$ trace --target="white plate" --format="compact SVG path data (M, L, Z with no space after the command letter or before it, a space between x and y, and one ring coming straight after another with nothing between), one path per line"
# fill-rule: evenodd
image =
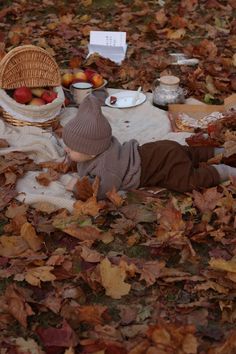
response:
M134 104L133 100L137 93L137 91L130 91L124 92L126 91L122 92L119 92L108 97L105 102L106 105L113 108L128 108L137 106L143 103L146 99L146 95L141 92L139 92L138 97L135 103ZM118 98L117 99L116 103L112 104L111 105L110 100L111 96Z

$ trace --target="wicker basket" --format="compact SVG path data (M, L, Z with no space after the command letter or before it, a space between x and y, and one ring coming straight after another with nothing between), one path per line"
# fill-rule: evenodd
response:
M47 128L51 128L56 129L59 123L59 116L56 117L52 119L47 120L43 122L35 122L23 121L15 118L7 112L4 109L2 112L3 119L9 124L20 127L28 126L32 126L46 129Z
M25 45L13 49L4 57L0 63L0 105L3 109L3 118L6 122L16 126L35 126L45 128L54 126L58 121L59 115L65 99L63 90L61 86L61 79L59 67L55 61L47 51L39 47L31 45ZM34 87L54 87L54 91L57 92L57 97L53 102L40 106L27 105L18 103L7 94L6 89L15 89L24 86L31 88Z
M61 83L61 77L59 68L53 57L45 50L39 47L31 45L23 45L13 49L4 56L0 63L0 87L4 89L15 89L22 86L31 87L59 86Z

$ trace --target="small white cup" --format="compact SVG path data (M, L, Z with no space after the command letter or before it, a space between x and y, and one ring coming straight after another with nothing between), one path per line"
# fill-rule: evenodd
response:
M75 82L77 83L73 83L70 87L70 91L76 104L80 105L84 98L92 92L92 89L93 85L87 82Z

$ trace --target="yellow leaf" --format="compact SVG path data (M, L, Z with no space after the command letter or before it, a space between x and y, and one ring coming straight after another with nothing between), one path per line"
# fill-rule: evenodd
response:
M92 0L81 0L81 2L84 7L88 7L88 6L92 5Z
M21 230L21 234L22 238L26 241L29 246L33 251L37 251L41 248L42 242L38 236L37 236L34 228L30 223L26 223L22 225Z
M186 32L187 31L183 28L181 28L174 31L169 29L168 28L167 37L169 39L174 39L172 40L179 39L180 39L184 37Z
M198 345L196 337L192 334L191 333L187 333L183 340L182 347L185 353L197 354Z
M7 257L14 257L18 256L24 252L28 249L28 245L22 237L18 236L1 236L0 239L0 256Z
M12 219L19 215L25 215L27 210L28 210L28 205L24 204L20 205L15 204L11 204L7 209L6 213L5 214L7 217Z
M40 287L42 280L43 282L52 281L56 279L56 278L50 271L54 269L54 267L50 266L40 266L42 267L37 267L28 269L26 274L25 276L25 280L30 284L34 286L38 286Z
M236 273L236 260L231 260L227 261L223 259L219 258L220 259L211 259L209 263L210 267L214 269L219 270L235 273Z
M80 200L76 201L74 204L74 209L73 214L78 215L87 215L94 216L98 215L100 210L104 208L105 204L104 202L97 202L97 200L95 196L92 196L84 202Z
M108 244L112 242L114 239L114 237L110 231L108 231L106 232L102 234L101 235L101 239L100 237L101 241L105 244Z
M107 295L114 299L119 299L123 296L128 294L131 288L130 284L124 282L124 280L126 276L126 272L118 266L114 265L111 264L109 260L106 258L100 262L100 271L102 282L102 284L106 291L106 295Z
M58 210L60 208L55 205L49 202L39 202L32 204L32 207L37 210L43 212L48 213L46 214L50 214Z

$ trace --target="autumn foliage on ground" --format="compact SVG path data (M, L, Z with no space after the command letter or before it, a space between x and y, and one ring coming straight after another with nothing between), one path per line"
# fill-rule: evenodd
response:
M35 164L25 153L15 152L0 157L0 354L60 354L87 353L98 354L234 354L236 350L236 245L235 241L236 179L217 187L180 195L163 190L155 194L144 191L130 191L124 199L114 191L110 192L106 201L98 202L96 197L99 180L92 187L86 179L76 186L81 198L75 203L72 215L63 208L58 210L46 203L38 203L34 208L16 201L16 182L28 171L38 171L38 182L50 188L50 183L70 168L62 163ZM0 7L0 46L1 54L18 45L31 43L41 46L54 55L61 68L90 67L99 71L108 81L110 87L134 89L141 85L146 90L150 90L154 79L163 72L180 74L181 82L191 96L207 101L221 100L236 90L235 56L236 38L236 0L222 1L212 0L162 1L117 1L99 0L64 1L44 0L40 1L8 1ZM126 30L129 46L126 61L120 66L97 56L86 59L89 30ZM183 52L200 60L197 67L173 67L169 61L168 52ZM8 142L0 139L0 148L6 147ZM42 172L42 168L48 168L48 173Z

